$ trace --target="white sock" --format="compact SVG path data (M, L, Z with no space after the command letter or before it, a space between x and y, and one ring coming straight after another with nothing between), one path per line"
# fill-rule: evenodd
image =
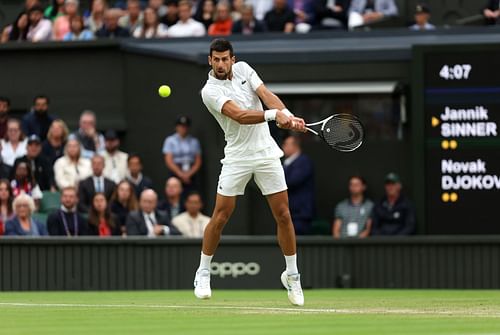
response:
M295 253L294 255L286 256L285 254L286 267L286 271L288 275L298 274L297 260L297 256Z
M213 257L213 255L211 256L205 255L202 251L201 253L199 269L200 270L205 269L210 271L210 264Z

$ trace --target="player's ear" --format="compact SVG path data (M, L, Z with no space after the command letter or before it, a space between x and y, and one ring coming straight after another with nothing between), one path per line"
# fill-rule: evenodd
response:
M212 63L211 58L209 54L208 59L208 63L211 67Z
M232 64L235 64L236 60L235 56L232 56L231 58Z

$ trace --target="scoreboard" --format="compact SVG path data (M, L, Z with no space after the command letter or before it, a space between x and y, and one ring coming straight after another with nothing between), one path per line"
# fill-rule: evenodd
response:
M426 230L427 234L483 234L500 233L500 65L500 47L488 45L484 46L456 45L457 46L423 47L417 59L420 79L415 87L421 100L415 111L423 126L421 139L424 150L422 163L424 178L424 199Z

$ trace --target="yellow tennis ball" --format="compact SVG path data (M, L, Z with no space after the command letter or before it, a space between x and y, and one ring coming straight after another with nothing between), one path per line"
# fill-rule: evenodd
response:
M163 85L159 87L158 92L161 97L165 98L170 96L171 92L171 88L167 85Z

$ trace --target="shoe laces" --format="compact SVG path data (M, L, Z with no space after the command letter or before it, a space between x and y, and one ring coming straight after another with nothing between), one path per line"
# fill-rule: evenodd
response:
M210 286L210 272L207 270L200 270L199 273L198 277L199 279L198 284L199 288L204 289L208 289Z

